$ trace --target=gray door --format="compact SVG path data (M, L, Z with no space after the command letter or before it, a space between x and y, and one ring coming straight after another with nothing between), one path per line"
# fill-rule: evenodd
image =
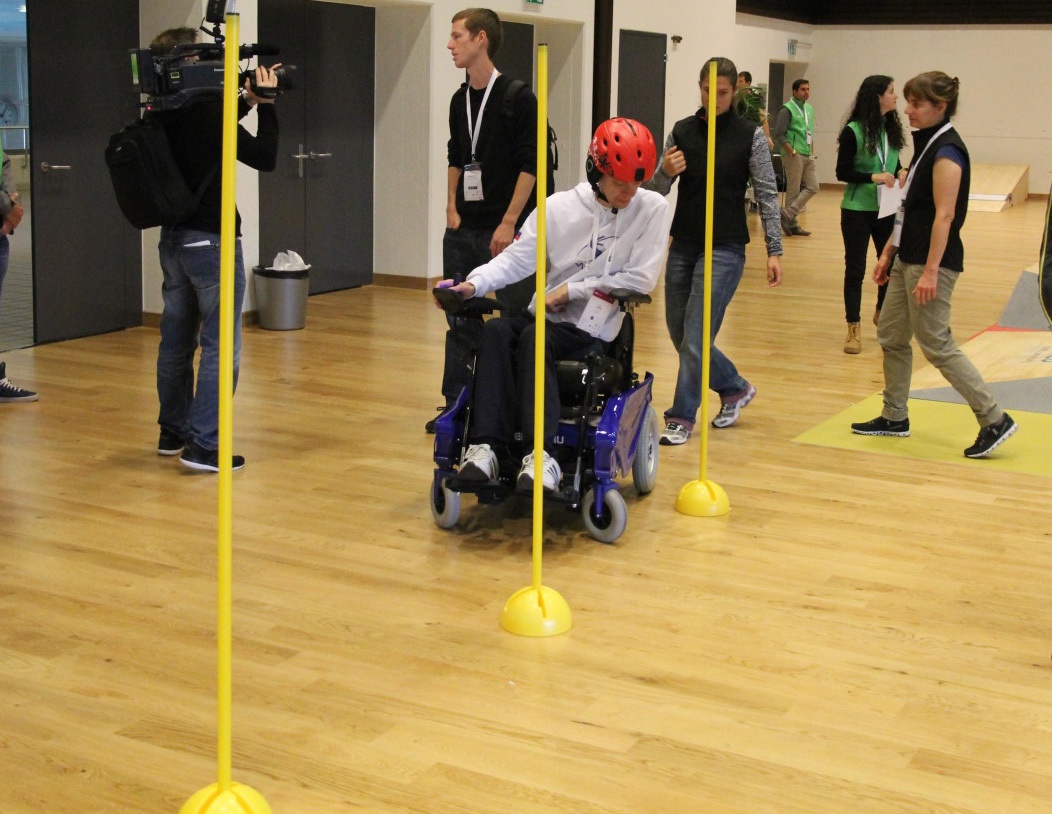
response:
M664 141L666 54L667 35L658 33L622 30L619 39L620 54L618 72L618 86L617 115L634 119L646 125L651 130L660 154Z
M534 67L534 26L527 24L502 21L503 40L495 62L496 66L501 73L513 78L518 79L533 87Z
M259 41L281 44L280 62L297 65L297 89L284 94L277 102L281 136L276 172L260 174L260 258L267 264L279 250L293 249L311 264L310 292L318 293L370 284L373 271L373 158L375 59L375 9L350 5L302 0L270 0L259 5Z
M784 90L785 74L785 64L776 62L770 62L767 103L769 115L774 118L786 100L787 95Z
M110 136L138 114L139 95L132 82L128 50L138 46L138 0L102 0L90 3L64 0L34 0L28 4L28 56L30 80L30 128L32 167L35 340L41 343L101 333L141 324L142 307L141 234L124 221L115 201L103 155Z

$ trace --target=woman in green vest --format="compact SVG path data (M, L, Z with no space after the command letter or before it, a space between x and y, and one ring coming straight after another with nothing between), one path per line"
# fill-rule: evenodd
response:
M841 205L841 228L845 250L844 301L848 331L844 346L844 353L857 354L861 351L860 317L862 285L865 277L867 244L872 240L878 258L893 230L894 216L878 218L880 186L894 187L902 170L898 154L905 143L903 128L896 112L897 98L892 77L874 74L862 82L846 124L838 137L839 146L835 178L847 183ZM886 286L879 286L874 325L878 321Z

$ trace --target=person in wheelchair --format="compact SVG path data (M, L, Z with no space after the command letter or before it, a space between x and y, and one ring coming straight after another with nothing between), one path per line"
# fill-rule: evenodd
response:
M651 133L644 125L631 119L615 118L602 123L595 132L586 160L587 181L547 200L547 259L549 268L545 295L546 326L543 487L550 492L558 489L563 475L553 452L561 408L555 366L557 361L583 359L593 352L607 350L619 331L624 314L605 292L623 288L646 295L656 287L662 267L669 233L669 206L662 195L639 188L655 171L658 153ZM498 456L509 458L518 430L524 443L532 446L534 422L534 362L536 295L525 314L491 319L484 326L476 358L473 411L467 449L459 471L461 481L496 482L500 469ZM536 261L537 211L531 212L514 242L499 256L472 271L459 286L449 280L439 283L466 298L479 297L534 274ZM523 459L516 488L532 489L534 466L532 451Z

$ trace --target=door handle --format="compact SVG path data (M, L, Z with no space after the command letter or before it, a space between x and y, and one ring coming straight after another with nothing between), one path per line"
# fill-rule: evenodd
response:
M308 156L313 160L315 159L332 157L332 152L326 152L322 153L311 151Z
M304 176L304 161L312 156L303 152L303 144L298 144L298 152L290 156L298 161L298 177L302 179Z
M46 173L47 172L55 170L71 170L73 166L69 165L57 165L51 164L47 162L41 162L40 167L42 172Z

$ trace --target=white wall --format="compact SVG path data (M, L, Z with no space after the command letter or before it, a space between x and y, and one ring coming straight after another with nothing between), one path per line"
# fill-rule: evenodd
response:
M1052 183L1052 118L1046 89L1052 85L1052 60L1048 60L1052 41L1052 26L1031 26L891 28L835 27L815 29L814 57L809 73L818 124L816 138L819 154L831 157L819 163L820 182L833 181L835 138L863 77L878 73L894 76L900 97L900 113L906 104L900 91L908 79L924 71L941 70L961 80L961 95L955 123L975 163L1017 163L1030 165L1030 192L1047 194Z
M427 228L434 203L429 199L430 179L435 170L429 160L429 122L432 115L428 78L433 47L431 6L378 6L376 20L376 62L374 254L374 273L422 277L427 269L430 238Z

